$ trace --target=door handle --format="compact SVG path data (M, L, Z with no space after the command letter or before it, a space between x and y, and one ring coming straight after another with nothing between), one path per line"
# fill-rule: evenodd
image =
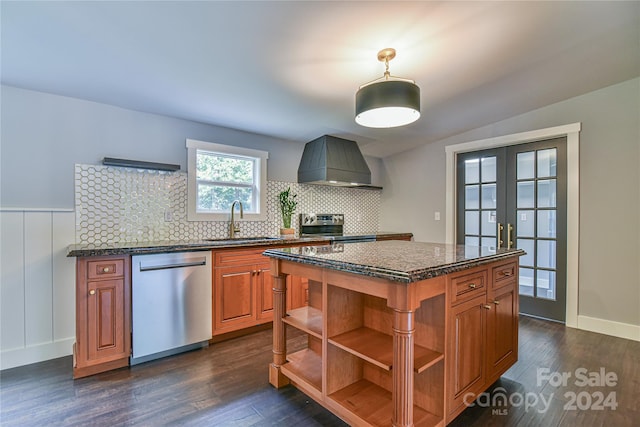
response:
M498 223L497 226L497 249L500 249L504 243L502 239L502 232L504 228L504 226L500 223Z
M513 247L513 243L512 238L513 227L511 224L507 224L507 249L511 249Z

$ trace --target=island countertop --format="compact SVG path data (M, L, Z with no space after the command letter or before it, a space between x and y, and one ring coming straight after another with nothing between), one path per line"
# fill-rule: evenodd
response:
M307 246L265 250L264 255L273 258L292 261L340 271L406 283L416 282L508 258L526 254L522 249L498 249L494 248L406 241L395 241L392 240L329 246Z

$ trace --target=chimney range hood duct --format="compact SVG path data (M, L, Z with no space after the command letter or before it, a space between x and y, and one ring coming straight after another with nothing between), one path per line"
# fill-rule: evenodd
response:
M342 186L369 186L371 182L371 173L367 164L355 141L348 140L328 135L324 135L306 144L303 152L298 171L298 182L303 183Z

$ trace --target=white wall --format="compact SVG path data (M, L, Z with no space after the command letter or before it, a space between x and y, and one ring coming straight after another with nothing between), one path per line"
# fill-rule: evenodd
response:
M640 199L640 80L637 78L574 98L402 153L384 159L385 178L383 182L381 229L404 230L403 224L411 224L416 240L445 242L445 221L434 221L434 211L445 212L445 147L448 145L579 122L583 123L580 135L580 206L578 326L600 332L640 339ZM628 333L619 334L615 330L624 330Z
M263 136L167 117L133 111L88 101L20 89L2 85L2 121L1 194L0 205L4 207L35 207L74 208L74 163L101 164L102 158L111 157L179 164L186 171L186 138L261 149L272 153L269 163L269 179L295 182L295 174L303 145Z
M296 142L163 116L139 112L83 100L21 89L3 85L0 93L1 105L0 206L30 208L73 208L74 163L101 164L103 157L110 157L178 164L186 171L187 157L185 142L186 138L264 150L270 153L268 164L268 180L297 182L297 169L305 141ZM374 183L380 183L380 159L367 157Z

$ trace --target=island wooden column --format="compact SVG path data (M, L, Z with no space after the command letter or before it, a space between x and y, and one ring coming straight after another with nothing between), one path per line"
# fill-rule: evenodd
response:
M276 260L272 260L271 265L271 272L273 279L273 305L274 309L273 318L273 362L270 366L269 373L269 381L274 387L279 388L289 384L289 379L281 373L280 367L286 362L286 333L285 326L282 319L286 314L286 275L283 275L280 270L280 263Z
M392 422L394 427L402 427L413 426L414 355L414 311L394 309L393 330L393 367L392 374L393 384L392 401L393 411Z

